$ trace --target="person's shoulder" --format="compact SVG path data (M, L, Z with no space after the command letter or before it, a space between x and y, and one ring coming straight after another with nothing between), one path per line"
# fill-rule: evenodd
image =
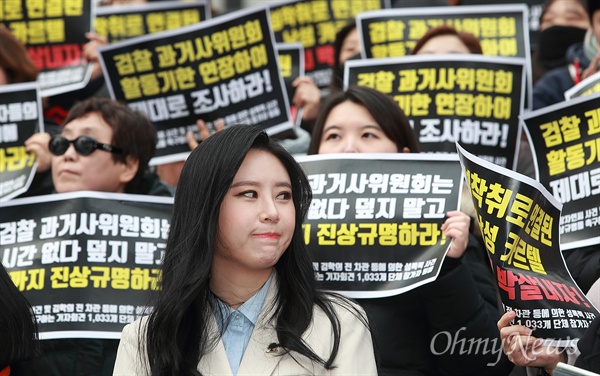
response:
M574 85L568 67L563 67L556 68L548 72L537 81L533 88L533 109L536 110L559 102L564 101L564 92Z
M563 66L561 67L555 68L549 71L543 76L538 80L534 86L534 90L537 88L552 85L553 82L565 80L570 80L570 74L567 66Z
M134 192L130 193L139 194L157 196L170 197L174 197L174 192L171 188L161 181L157 174L150 172L144 175L144 176L137 186Z
M141 330L145 330L146 326L147 326L148 316L144 316L140 318L139 318L132 322L124 326L122 332L122 338L124 337L133 336L137 337Z
M583 42L579 42L573 44L567 48L566 55L566 59L569 63L573 63L577 58L582 65L589 65L589 60L585 53L584 44Z
M361 321L366 322L366 314L364 310L358 303L353 300L338 294L328 293L326 296L328 301L330 302L333 309L334 314L339 318L341 322L345 322L349 321L352 322Z

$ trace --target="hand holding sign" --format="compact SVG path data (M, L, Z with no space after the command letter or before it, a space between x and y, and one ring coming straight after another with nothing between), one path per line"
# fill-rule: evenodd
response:
M206 140L210 136L210 132L204 120L198 119L196 122L200 135L202 141ZM188 143L190 150L194 150L199 144L194 135L191 131L186 134ZM224 128L224 123L223 119L218 119L215 121L216 125L216 132L222 131Z
M566 362L564 349L543 345L543 340L535 337L531 335L532 330L522 325L508 325L516 316L515 311L509 311L504 314L498 322L504 353L508 356L509 360L518 366L541 367L550 372L555 368L558 362Z
M91 80L102 76L101 66L98 59L98 53L97 48L108 44L108 39L104 36L99 35L91 32L89 32L84 35L89 39L89 42L84 45L83 50L83 57L93 64L92 67L92 73Z
M319 113L321 96L319 89L310 77L305 76L303 77L299 77L294 80L292 84L296 89L294 97L292 100L293 104L303 109L302 119L308 121L312 121L316 119Z
M47 171L51 168L52 155L49 150L48 145L51 137L49 133L45 133L35 133L31 136L25 141L25 147L27 152L36 154L34 155L38 163L36 172L43 172Z
M447 217L441 228L447 238L452 238L452 242L448 251L447 256L453 258L460 258L466 250L469 237L470 217L466 214L460 211L450 211L446 213Z

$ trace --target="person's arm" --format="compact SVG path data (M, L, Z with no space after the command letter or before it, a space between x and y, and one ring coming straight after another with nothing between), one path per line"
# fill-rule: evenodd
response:
M439 368L450 374L476 374L483 375L487 373L493 374L498 373L500 369L510 370L512 366L501 352L498 329L494 326L500 314L492 285L480 286L469 269L468 261L461 260L453 269L433 283L423 286L423 300L427 310L430 327L431 344L435 350L434 354Z
M431 343L438 366L445 374L497 374L504 370L508 371L513 367L502 353L496 323L500 315L498 296L491 269L487 256L477 241L468 231L468 222L464 213L449 215L443 227L447 236L453 238L451 247L444 261L440 275L435 281L422 287L422 297L428 315ZM451 221L455 223L451 226L447 222Z

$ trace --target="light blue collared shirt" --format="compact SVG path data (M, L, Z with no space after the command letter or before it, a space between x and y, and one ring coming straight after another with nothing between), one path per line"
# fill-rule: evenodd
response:
M253 330L267 295L273 274L272 274L258 292L245 302L236 310L233 309L219 299L215 299L217 303L214 310L215 317L219 328L226 353L233 375L237 375L242 358L250 339Z

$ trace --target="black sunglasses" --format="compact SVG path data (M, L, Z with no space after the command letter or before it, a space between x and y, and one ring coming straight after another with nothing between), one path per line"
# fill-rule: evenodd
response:
M110 145L97 142L97 140L89 136L80 136L73 140L69 140L61 135L57 134L52 137L49 143L49 149L52 154L58 156L62 155L66 152L72 142L77 153L84 156L89 155L97 149L117 154L121 154L123 151L119 148Z

